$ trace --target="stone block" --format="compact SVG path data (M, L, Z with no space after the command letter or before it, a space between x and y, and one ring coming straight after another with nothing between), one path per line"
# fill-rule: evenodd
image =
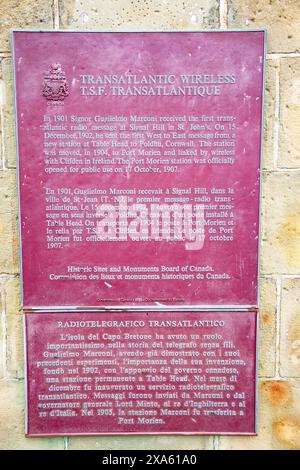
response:
M261 258L262 274L269 274L275 273L279 274L295 274L300 273L300 179L297 172L280 172L272 173L267 172L263 178L262 223Z
M24 367L23 320L23 315L21 311L20 300L20 281L19 277L13 277L8 279L4 282L5 298L5 314L7 342L7 365L6 363L7 371L7 378L24 378Z
M300 412L299 408L300 392L300 380L291 379L289 380L274 380L260 381L259 406L259 411L258 415L259 427L257 436L225 436L220 438L219 446L220 450L293 450L300 449Z
M16 159L17 153L15 131L15 111L14 106L12 66L11 59L7 58L1 60L1 77L0 81L1 99L1 110L3 141L2 147L3 151L2 159L6 168L16 168Z
M25 398L24 381L0 381L0 449L5 450L64 450L64 438L26 438L24 430L25 417L24 416Z
M0 281L0 381L4 376L5 371L6 351L6 338L5 317L5 309L4 294L4 290L2 285Z
M273 60L267 60L266 69L265 97L264 112L264 134L263 157L263 168L270 170L274 169L274 141L275 137L276 109L276 76L278 72L279 67L277 62Z
M174 450L212 450L213 446L213 437L199 436L99 436L97 437L78 437L70 438L69 443L69 449L72 450Z
M268 52L299 52L300 48L300 4L298 0L241 0L229 0L228 5L228 28L266 28L268 33Z
M298 278L284 279L282 283L281 315L280 347L280 374L285 377L287 376L300 377L300 277Z
M275 359L276 337L276 302L277 298L276 289L276 284L273 278L263 278L260 282L260 295L259 326L260 324L259 333L259 357L258 372L260 376L267 377L272 377L275 373Z
M187 0L184 2L175 2L171 0L145 0L140 2L136 2L131 0L111 0L108 2L104 0L87 0L83 1L67 0L59 0L60 24L61 28L83 29L116 30L140 30L142 31L160 29L161 30L188 30L213 27L219 27L219 2L216 0L203 0L198 4L191 0Z
M18 233L17 197L16 176L15 171L11 170L0 172L0 274L16 274L19 270L19 256Z
M298 58L287 58L281 59L280 72L280 134L279 143L280 141L278 166L284 168L300 168L300 81L300 57Z
M53 27L53 21L52 2L46 2L42 0L35 0L34 2L30 0L24 0L20 1L16 0L1 0L1 11L0 34L0 51L10 51L10 28L21 29L45 29Z

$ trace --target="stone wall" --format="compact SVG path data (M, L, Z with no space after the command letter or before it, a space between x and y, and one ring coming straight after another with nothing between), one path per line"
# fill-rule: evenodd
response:
M0 449L102 449L106 450L153 449L300 449L300 208L300 0L187 0L183 1L169 0L1 0L0 41L0 303ZM261 254L261 293L259 372L259 429L257 437L186 437L143 436L66 438L24 438L24 404L25 397L23 355L23 328L20 301L17 192L16 185L16 162L10 36L10 28L40 29L157 30L187 30L241 28L265 27L268 32L262 219Z

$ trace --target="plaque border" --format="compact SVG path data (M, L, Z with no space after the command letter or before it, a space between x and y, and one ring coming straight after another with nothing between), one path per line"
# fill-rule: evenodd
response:
M214 310L247 311L259 307L260 303L260 296L261 284L260 280L261 266L262 213L262 174L264 157L263 152L264 135L266 84L267 34L267 28L206 29L192 30L125 30L111 30L53 29L31 29L13 28L10 30L12 51L12 70L14 102L14 125L15 131L17 186L18 211L19 259L21 294L21 305L24 311L32 311L41 312L50 310L54 312L65 311L75 312L76 311L97 311L101 312L118 310L135 311L145 311L149 310L158 311L162 309L179 310L190 311L194 310L205 311ZM121 304L103 306L77 306L73 305L57 306L36 306L24 305L23 270L21 217L20 182L20 166L18 132L18 122L17 93L15 67L15 48L14 33L23 33L102 33L111 34L126 33L130 34L143 33L210 33L263 32L263 49L262 92L261 111L259 173L258 223L257 267L257 293L255 305L239 304L232 305L228 304L221 305L213 304L198 304L184 305L176 304L172 305L156 304L139 305Z
M27 325L26 318L31 315L44 315L40 312L33 311L29 312L24 312L23 316L24 330L24 356L25 368L24 375L25 397L25 437L28 438L66 437L111 436L161 436L247 436L258 436L258 362L259 318L259 312L257 308L253 308L248 310L240 310L241 316L245 313L253 313L255 324L254 349L254 372L253 377L254 381L253 388L254 388L253 397L254 428L253 432L183 432L169 432L165 431L149 432L136 432L132 431L128 432L109 432L65 433L29 433L29 411L28 407L29 389L29 383L27 370L29 366L27 344ZM214 313L214 310L193 310L198 313ZM225 311L219 309L219 313L230 313L230 311ZM58 312L50 311L45 311L46 314L52 314ZM131 310L132 313L136 313L136 310ZM72 310L67 313L74 313ZM151 312L152 308L147 310ZM165 311L165 308L159 311ZM104 312L98 312L100 315Z

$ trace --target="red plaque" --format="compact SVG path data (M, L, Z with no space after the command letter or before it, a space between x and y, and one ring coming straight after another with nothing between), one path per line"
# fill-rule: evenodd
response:
M28 307L83 307L176 305L205 306L249 306L257 304L259 193L264 53L264 31L138 33L14 32L14 58L17 112L23 276L23 304Z
M232 312L191 312L187 315L181 312L156 311L152 312L92 313L26 313L27 373L28 385L27 434L31 436L62 435L112 434L255 434L256 356L256 329L257 315L255 311Z

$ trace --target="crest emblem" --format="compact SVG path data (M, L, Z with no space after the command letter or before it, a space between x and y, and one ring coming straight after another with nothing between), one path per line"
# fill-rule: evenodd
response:
M60 64L56 63L51 65L49 72L46 73L44 77L43 88L42 93L44 97L48 100L55 101L62 101L69 95L68 84L66 79L65 72L63 72Z

